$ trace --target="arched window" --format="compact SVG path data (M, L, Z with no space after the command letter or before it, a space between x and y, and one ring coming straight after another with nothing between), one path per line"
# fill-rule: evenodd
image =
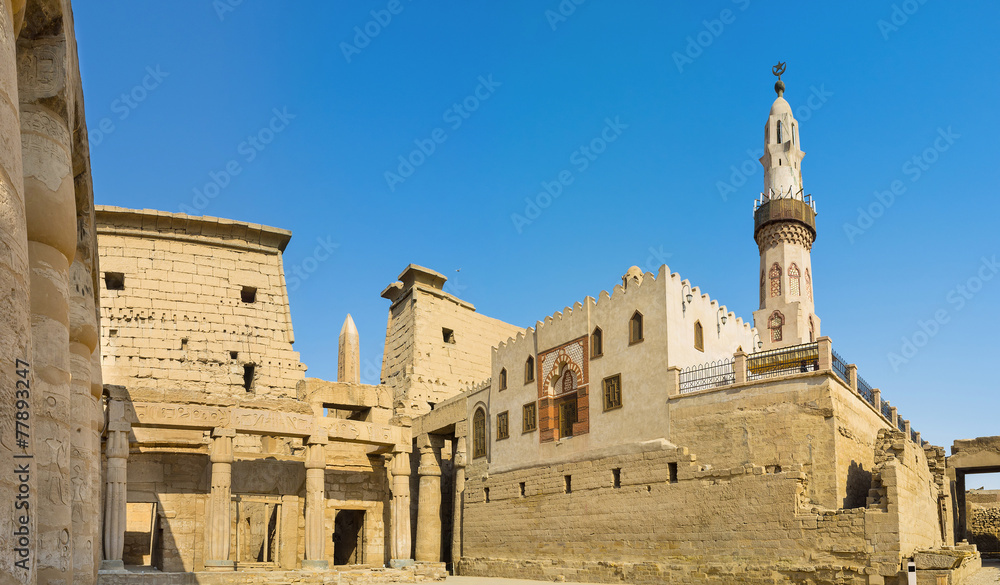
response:
M629 325L629 336L630 344L637 343L643 341L643 318L642 314L636 311L630 320Z
M535 367L535 361L533 356L529 356L526 361L525 366L524 380L526 384L534 381Z
M760 294L759 292L760 300L760 308L763 308L765 303L765 282L766 284L765 276L765 272L762 268L760 275Z
M776 131L776 135L777 143L780 144L782 143L782 125L780 120L777 121Z
M794 145L796 141L796 124L794 123L792 124L791 139L793 145Z
M591 357L594 358L599 357L603 355L603 331L598 327L594 329L594 330L591 336Z
M809 339L810 343L815 342L814 324L812 316L810 315L808 322L809 322Z
M771 315L768 320L768 327L771 333L771 342L777 342L782 341L782 329L784 321L784 317L780 312L776 310Z
M505 368L500 370L499 379L499 390L505 390L507 387L507 372Z
M476 410L473 419L473 458L480 458L486 456L486 431L485 427L486 421L486 417L484 409L480 408Z
M778 263L774 263L770 269L769 273L770 285L770 297L777 297L781 295L781 284L782 272Z
M699 351L704 351L704 339L703 328L700 321L696 321L694 325L694 347Z
M807 267L805 275L808 298L811 303L813 300L813 294L812 289L810 269Z
M789 294L792 296L800 296L800 272L796 264L792 263L789 267L788 271L789 281Z

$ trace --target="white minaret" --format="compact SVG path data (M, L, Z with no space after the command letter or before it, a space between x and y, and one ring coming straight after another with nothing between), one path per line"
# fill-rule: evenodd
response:
M754 236L760 252L760 309L754 312L754 322L764 350L786 347L815 341L820 335L820 321L814 311L813 288L810 251L816 237L815 220L815 205L810 195L803 194L801 162L805 154L801 149L797 122L787 101L782 97L785 87L779 76L784 72L784 64L780 63L772 69L778 79L774 87L778 96L772 105L765 129L765 152L760 161L764 168L764 191L755 203L755 223Z
M352 317L348 313L339 335L338 375L337 382L360 384L360 367L359 334Z

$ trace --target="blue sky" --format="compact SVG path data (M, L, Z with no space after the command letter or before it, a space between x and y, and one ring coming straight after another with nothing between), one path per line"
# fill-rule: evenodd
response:
M774 95L771 65L786 60L786 95L800 122L804 185L818 201L818 239L813 251L816 308L835 347L934 444L948 446L957 438L1000 434L996 372L1000 238L997 234L1000 46L995 33L1000 4L876 0L855 5L722 0L698 3L512 0L499 3L435 3L422 0L281 3L228 0L170 3L106 1L74 5L92 151L95 197L99 204L193 212L279 226L295 233L284 257L297 344L311 377L336 378L336 337L346 313L352 313L362 336L363 382L377 383L388 305L378 294L410 262L434 268L451 278L450 291L475 304L480 312L523 326L614 285L633 263L654 271L662 261L747 320L757 305L758 252L752 237L752 201L761 189L763 128Z

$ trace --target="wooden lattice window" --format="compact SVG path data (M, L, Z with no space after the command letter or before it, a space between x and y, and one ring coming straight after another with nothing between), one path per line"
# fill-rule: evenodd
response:
M810 343L814 342L815 340L814 324L812 316L810 314L809 321L809 337Z
M486 418L485 411L481 408L475 412L473 419L473 457L478 458L485 457L486 453Z
M765 288L766 281L765 276L765 272L762 268L760 275L760 288L759 292L760 302L760 307L763 308L765 303L765 297L766 286Z
M497 440L502 440L509 437L509 414L507 410L497 415Z
M813 300L813 296L811 278L810 269L806 267L805 275L807 291L807 294L810 302L814 301Z
M781 295L781 287L782 271L778 263L774 263L770 269L769 273L770 285L770 297L777 297Z
M603 331L599 328L595 328L591 336L591 357L594 358L599 357L603 355Z
M771 333L771 342L777 342L782 341L782 330L784 322L784 316L778 311L774 311L769 318L768 323L768 327Z
M537 429L537 407L534 401L523 406L523 417L522 432L527 433Z
M696 350L704 352L704 337L703 328L700 321L696 321L694 325L694 346Z
M604 411L620 408L622 404L621 385L620 374L603 379L604 407Z
M640 312L636 311L631 318L629 322L629 336L630 344L637 343L643 341L643 317Z
M526 361L525 365L525 369L524 378L525 384L535 381L534 373L535 375L535 361L533 356L529 356Z
M792 263L789 267L788 271L789 281L789 294L792 296L800 296L800 273L799 269L795 263Z
M505 368L502 368L499 375L499 390L507 390L507 372Z

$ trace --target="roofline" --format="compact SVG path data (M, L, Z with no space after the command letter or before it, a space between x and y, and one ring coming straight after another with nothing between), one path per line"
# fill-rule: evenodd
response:
M96 205L95 210L98 233L145 232L155 233L163 237L178 239L216 240L212 243L229 247L246 248L270 248L283 252L291 239L292 231L259 224L209 216L193 216L182 213L174 213L149 209L138 210L114 206Z

